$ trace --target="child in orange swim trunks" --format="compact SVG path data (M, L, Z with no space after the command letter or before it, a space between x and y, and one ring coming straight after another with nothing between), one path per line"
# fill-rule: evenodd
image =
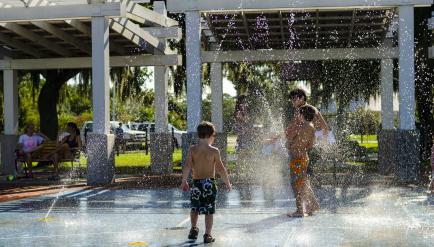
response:
M295 115L297 125L287 129L286 133L287 143L291 158L290 164L289 165L291 177L291 182L296 198L296 205L297 209L296 212L288 213L288 216L293 217L302 217L312 215L313 212L319 209L319 204L311 188L307 175L308 162L309 162L308 152L313 146L315 139L315 129L312 122L315 116L315 109L308 105L306 105L299 108L297 113Z

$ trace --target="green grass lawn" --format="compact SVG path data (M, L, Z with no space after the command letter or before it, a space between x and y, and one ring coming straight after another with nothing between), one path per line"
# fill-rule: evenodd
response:
M118 156L115 155L115 166L118 167L140 167L145 168L150 166L150 154L146 155L144 151L140 151L138 152L134 152L122 154L124 153L122 153ZM177 148L173 154L173 162L175 167L180 165L180 164L182 160L182 150ZM82 155L80 160L80 164L82 167L86 167L87 163L87 158L83 155ZM62 167L71 167L71 163L69 162L65 162L67 163L62 163Z
M377 142L377 135L363 135L363 143L366 142ZM361 135L350 135L349 138L351 140L356 141L360 143L362 142L362 140Z
M150 158L150 154L146 155L144 151L136 151L138 152L133 152L122 154L122 152L119 156L115 156L115 165L118 170L129 169L142 168L149 168L151 163ZM172 168L176 171L180 171L182 169L181 165L182 159L182 150L177 148L173 154L173 161L174 167ZM236 136L228 136L228 140L227 153L230 154L235 154L235 148ZM86 167L87 163L86 157L82 154L80 163L81 167ZM70 168L72 163L68 162L66 163L62 163L61 167L66 168Z
M230 146L228 145L227 149L227 153L230 154L235 154L235 146Z
M348 140L357 141L360 147L361 146L367 148L369 151L378 153L378 146L377 135L364 135L363 138L363 142L361 142L361 138L362 139L360 135L350 135Z

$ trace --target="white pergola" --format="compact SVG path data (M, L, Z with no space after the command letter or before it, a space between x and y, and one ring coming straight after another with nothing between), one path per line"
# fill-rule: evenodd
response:
M10 174L13 170L13 151L15 147L18 127L18 96L16 70L92 68L93 132L89 139L88 184L106 184L112 182L114 173L113 137L110 133L109 116L110 103L109 98L110 77L109 72L110 67L133 66L155 66L156 116L156 131L163 135L167 135L167 104L167 67L181 65L181 56L170 50L166 43L166 39L179 39L182 33L177 21L167 17L166 7L163 1L154 1L153 11L138 4L145 1L123 0L0 0L0 68L3 72L4 90L5 126L2 138L2 162L3 172ZM153 163L163 162L157 158L165 155L153 154ZM157 143L156 151L161 149L160 145L169 145L164 143Z
M188 132L193 133L201 120L201 105L196 103L201 97L201 63L211 63L212 117L218 132L223 132L222 101L222 63L242 61L270 61L368 59L381 59L382 129L386 132L394 130L393 108L393 59L399 60L399 133L408 142L414 141L415 119L414 29L414 8L420 6L430 6L433 0L301 0L297 1L281 0L266 1L261 0L167 0L168 12L185 12L187 35L186 39L187 57L187 110ZM409 150L402 161L405 171L403 177L417 176L414 169L417 158L417 150ZM393 162L394 151L383 145L379 152L389 152L392 157L379 162L386 163ZM398 46L394 47L392 40L397 31ZM394 30L395 21L398 29Z

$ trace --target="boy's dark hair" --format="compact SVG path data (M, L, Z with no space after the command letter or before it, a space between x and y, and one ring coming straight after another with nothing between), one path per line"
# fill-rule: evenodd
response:
M305 120L310 122L313 121L314 117L315 117L316 111L312 106L308 105L305 105L299 108L299 112L303 117Z
M203 122L199 124L197 128L198 136L198 137L202 139L206 138L210 138L215 133L215 129L213 124L211 122L203 121Z
M289 93L289 95L291 99L295 97L299 98L301 99L302 97L305 102L307 100L307 96L306 91L302 90L304 89L298 88L293 90Z

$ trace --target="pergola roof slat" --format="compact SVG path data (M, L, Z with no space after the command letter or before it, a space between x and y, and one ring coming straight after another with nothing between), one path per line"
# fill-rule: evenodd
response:
M0 46L0 58L3 57L7 56L5 57L15 58L16 54L14 54L14 52L5 48L4 48Z
M53 43L41 36L31 31L26 29L19 25L14 23L0 23L0 27L1 26L12 31L21 36L49 49L58 54L64 56L72 56L71 52Z
M396 8L377 8L375 11L371 10L355 8L346 8L341 10L323 9L311 9L293 12L286 10L268 10L264 13L257 11L249 11L222 13L223 12L207 12L203 14L208 23L208 26L216 40L220 41L222 50L243 50L250 43L257 48L264 48L281 49L282 47L298 49L357 47L361 47L365 45L368 47L374 47L381 43L390 25ZM315 42L312 43L300 42L307 37ZM360 36L364 39L363 43L359 41Z
M120 34L122 34L125 38L129 39L137 45L145 49L151 49L155 48L161 52L165 53L166 46L157 38L153 36L148 32L145 31L135 24L129 20L125 18L116 18L110 20L110 25L112 29Z
M37 22L32 22L34 25L42 29L43 29L52 34L56 37L61 39L87 53L87 54L91 54L92 53L91 49L91 45L85 44L73 36L68 34L62 30L58 28L53 25L46 22L39 21Z
M127 3L127 12L126 17L127 17L140 23L144 24L149 23L153 25L158 25L163 27L167 27L178 26L178 22L149 9L145 8L138 4L131 1Z
M0 41L1 41L12 47L16 47L15 48L32 56L35 57L39 58L40 57L45 57L46 55L22 42L15 39L9 37L5 35L0 33Z

